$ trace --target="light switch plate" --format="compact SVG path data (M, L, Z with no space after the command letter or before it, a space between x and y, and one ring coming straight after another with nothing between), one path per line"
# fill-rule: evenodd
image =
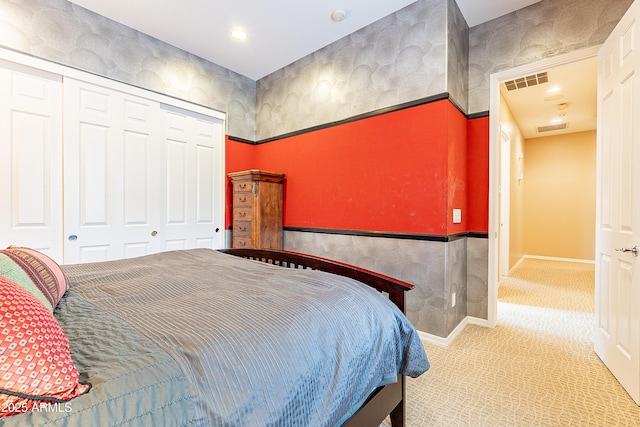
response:
M453 223L461 223L461 209L453 209Z

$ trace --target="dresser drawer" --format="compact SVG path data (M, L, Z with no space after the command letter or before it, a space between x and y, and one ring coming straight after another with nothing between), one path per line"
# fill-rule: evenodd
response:
M252 189L253 184L252 181L234 181L233 184L233 188L234 194L237 193L244 193L242 192L250 193Z
M233 226L233 237L251 237L252 229L252 221L234 221Z
M233 200L233 207L250 207L252 204L252 197L250 193L241 192L239 193L234 193Z
M234 235L233 238L232 248L252 248L252 240L250 236L246 237L242 237L242 236L239 237Z
M251 207L237 207L239 208L234 207L233 212L233 219L234 223L237 221L250 221L252 218L252 211Z

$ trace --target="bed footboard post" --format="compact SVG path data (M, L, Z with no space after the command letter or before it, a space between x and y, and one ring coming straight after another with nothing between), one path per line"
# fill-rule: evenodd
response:
M401 375L399 377L401 382L402 394L402 399L390 414L390 419L392 427L404 427L405 413L406 403L406 380L405 376Z
M401 313L406 313L405 308L405 302L406 290L395 290L389 292L389 299L403 312Z

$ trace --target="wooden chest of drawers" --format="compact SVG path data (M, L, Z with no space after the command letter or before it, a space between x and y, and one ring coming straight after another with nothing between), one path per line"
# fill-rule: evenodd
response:
M282 249L283 199L283 184L284 174L258 170L229 173L233 187L233 213L232 236L232 248L259 248Z

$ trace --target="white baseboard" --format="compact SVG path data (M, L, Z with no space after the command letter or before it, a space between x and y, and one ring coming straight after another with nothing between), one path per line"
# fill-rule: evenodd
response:
M595 260L578 259L572 258L553 257L547 256L529 255L525 255L517 262L519 263L525 258L537 259L557 261L570 262L578 263L595 264Z
M580 263L591 264L595 264L595 260L590 260L570 258L555 257L534 255L523 255L514 265L509 271L508 274L511 275L525 259L535 259L556 261L567 262Z
M474 317L468 316L467 315L449 335L445 338L424 332L418 331L420 337L423 341L443 347L448 347L463 330L469 324L477 325L489 328L488 320Z
M475 317L467 316L468 324L472 324L484 327L490 328L489 324L487 319L484 319Z
M510 268L507 274L510 275L514 272L525 259L530 256L524 255L514 264L514 266Z

